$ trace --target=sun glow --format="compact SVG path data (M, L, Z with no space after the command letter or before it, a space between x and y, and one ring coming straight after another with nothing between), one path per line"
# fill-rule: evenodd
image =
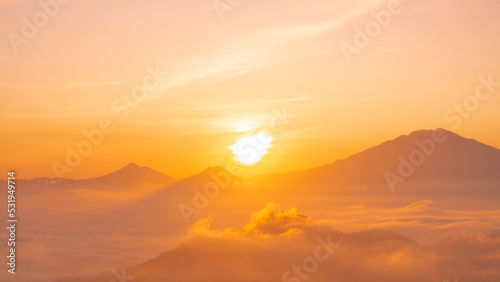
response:
M236 121L238 122L233 122L231 125L236 132L245 132L250 131L255 129L255 126L253 122L249 121Z
M260 132L255 135L251 135L242 137L238 139L236 143L226 148L231 149L235 155L234 160L246 165L253 165L260 161L264 155L268 153L267 149L272 148L271 142L275 139L270 136L265 132Z

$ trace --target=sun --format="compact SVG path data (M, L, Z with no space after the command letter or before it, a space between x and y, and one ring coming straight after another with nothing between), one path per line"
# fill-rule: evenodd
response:
M267 149L272 148L271 142L275 139L271 136L270 136L265 132L259 132L259 133L242 137L237 140L236 143L226 148L231 149L235 155L234 160L235 160L245 165L250 166L255 164L261 160L264 155L268 153Z

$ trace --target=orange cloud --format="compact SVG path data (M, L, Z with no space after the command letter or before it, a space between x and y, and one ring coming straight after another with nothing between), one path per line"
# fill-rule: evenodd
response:
M301 233L305 226L311 222L311 219L297 213L296 208L292 208L288 210L277 210L277 205L273 203L268 203L265 207L251 216L252 221L241 229L237 229L227 228L222 230L212 228L212 224L214 219L211 215L207 218L201 219L192 225L190 232L192 234L219 237L223 235L238 235L253 236L265 238L269 238L274 236L296 234Z

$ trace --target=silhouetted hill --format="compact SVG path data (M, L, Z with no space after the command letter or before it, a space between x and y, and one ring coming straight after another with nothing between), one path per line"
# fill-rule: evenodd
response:
M403 178L415 181L440 180L455 181L500 181L500 150L472 139L468 139L443 129L435 130L419 130L386 142L351 156L343 160L338 160L331 164L307 170L276 174L258 176L253 180L258 182L309 183L341 182L358 183L385 183L386 171L399 175L398 169L402 163L407 162L415 169L411 175L403 174Z
M174 182L175 180L168 176L147 167L141 167L134 163L130 163L124 167L114 172L98 177L86 179L78 180L59 178L36 178L28 180L24 179L17 179L17 185L27 192L40 192L53 189L58 190L86 189L91 190L122 190L157 187L161 187Z

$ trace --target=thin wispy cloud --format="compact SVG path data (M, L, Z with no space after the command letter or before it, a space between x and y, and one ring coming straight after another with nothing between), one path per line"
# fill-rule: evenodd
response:
M20 83L0 82L0 88L11 89L39 90L69 90L77 88L97 87L106 86L112 86L123 85L127 82L115 80L117 81L90 82L82 82L60 83Z

